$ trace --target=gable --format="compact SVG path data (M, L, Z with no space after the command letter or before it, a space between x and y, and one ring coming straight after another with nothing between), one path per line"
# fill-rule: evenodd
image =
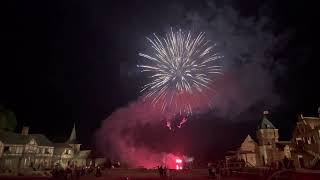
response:
M240 149L242 150L240 151L248 151L255 152L255 151L257 144L251 137L249 134L245 139L241 145Z
M303 117L303 121L307 123L305 124L308 124L311 129L315 129L316 127L320 126L320 118L316 117Z
M28 142L28 146L29 145L37 146L38 145L36 141L34 140L36 139L30 138L32 139Z

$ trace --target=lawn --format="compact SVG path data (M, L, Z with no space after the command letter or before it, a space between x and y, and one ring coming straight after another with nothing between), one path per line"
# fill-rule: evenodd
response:
M209 179L208 174L206 169L182 170L177 171L175 170L170 171L169 177L165 178L161 178L157 170L133 169L113 169L104 171L102 177L89 176L81 177L80 180L124 180L128 177L128 180L158 180L162 179L177 180L205 180ZM320 174L299 172L295 172L285 175L281 179L288 179L311 180L320 180ZM0 176L0 180L54 180L54 178L46 177L8 177ZM259 179L259 176L248 175L239 173L237 176L229 177L223 177L222 180L252 180ZM260 179L267 179L265 176L263 177L260 176Z

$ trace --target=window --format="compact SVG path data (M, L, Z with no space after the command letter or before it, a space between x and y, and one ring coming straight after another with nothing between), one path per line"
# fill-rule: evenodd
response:
M23 151L23 147L19 146L17 148L17 152L16 150L17 154L21 154Z
M31 140L29 144L27 144L25 148L26 150L26 152L30 153L34 153L39 152L37 145L34 140Z
M3 152L8 152L9 154L10 150L10 147L9 146L5 146Z
M43 153L47 154L50 154L49 149L50 148L45 148L45 152Z
M5 166L10 166L8 167L12 166L12 159L5 159Z
M311 136L311 144L314 144L315 142L315 137L313 136Z
M34 140L32 139L29 144L34 145L36 144Z
M16 146L11 146L10 148L10 152L11 152L15 153L16 151Z
M311 137L307 137L307 143L310 144L311 144Z
M71 154L71 150L67 149L65 150L65 154L70 155Z

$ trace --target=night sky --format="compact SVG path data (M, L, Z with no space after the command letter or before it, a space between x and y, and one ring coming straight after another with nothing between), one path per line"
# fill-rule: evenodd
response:
M187 124L185 132L197 132L196 138L211 139L209 144L205 142L197 146L203 146L206 152L210 152L214 149L221 152L232 148L249 133L253 135L264 109L270 110L272 122L279 128L282 139L288 139L295 124L297 114L302 113L311 116L317 116L317 109L320 105L319 68L319 59L316 55L316 47L317 6L309 2L288 0L272 1L253 0L245 2L227 0L215 1L196 0L178 1L161 0L155 1L148 0L72 1L59 0L55 1L20 1L10 0L1 4L1 39L2 49L0 57L0 103L16 113L19 132L22 125L29 125L32 133L44 133L54 140L60 140L68 136L75 121L79 139L87 147L92 146L95 141L93 136L96 129L100 127L101 122L117 109L137 99L141 85L145 80L142 74L138 73L136 66L140 59L138 52L145 49L145 36L166 31L171 27L183 28L190 27L210 33L210 29L189 21L188 17L195 12L209 24L211 15L206 14L216 13L210 8L212 4L221 9L233 8L240 18L251 18L254 22L262 16L266 17L270 22L268 31L275 35L284 34L284 38L272 48L277 50L267 58L272 59L271 65L266 63L270 77L265 87L276 100L271 102L269 96L259 97L259 90L250 92L257 95L257 100L238 111L234 109L226 112L235 115L216 115L213 111ZM246 62L225 58L226 67L232 69ZM254 81L252 87L258 82L265 82L264 76L258 76ZM240 80L246 82L250 88L252 80L245 77ZM184 132L172 135L176 138L185 137ZM227 136L224 140L218 139L223 135ZM237 97L232 103L237 104ZM159 125L160 130L166 128ZM256 75L253 70L251 76Z

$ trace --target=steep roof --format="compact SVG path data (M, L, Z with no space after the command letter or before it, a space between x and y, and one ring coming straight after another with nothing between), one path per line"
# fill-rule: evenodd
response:
M79 159L83 158L86 159L84 158L88 158L91 152L91 150L82 150L74 156L77 158L81 158Z
M69 144L65 143L54 143L54 147L57 148L72 148Z
M72 148L69 144L63 143L54 143L54 155L60 155L64 152L65 152L66 149L72 149Z
M74 123L72 131L68 140L66 143L73 144L78 144L78 142L76 136L76 130L75 123Z
M23 135L19 133L10 132L4 131L0 131L0 140L6 144L21 144L21 145L29 143L31 139L35 139L35 140L39 146L53 146L53 144L45 135L41 134L35 134Z
M252 142L257 143L253 140L255 139L251 139L253 138L248 134L244 141L243 140L243 144L245 142Z
M276 129L276 127L269 121L267 117L268 113L264 113L263 117L259 124L258 129Z
M53 146L53 144L45 135L41 134L31 134L30 136L34 138L38 144L38 145L43 146Z

